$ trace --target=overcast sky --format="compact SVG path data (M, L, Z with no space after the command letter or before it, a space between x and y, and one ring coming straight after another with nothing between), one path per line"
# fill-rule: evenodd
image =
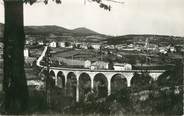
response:
M79 27L86 27L95 31L105 34L114 35L137 34L154 34L169 35L184 36L184 0L120 0L125 2L124 4L120 4L107 2L112 5L112 11L106 11L99 7L96 3L92 3L87 0L85 5L83 0L61 0L63 1L61 5L57 5L50 0L50 2L47 6L42 3L37 3L31 6L26 4L24 7L24 25L56 25L64 27L71 29ZM0 9L0 22L4 22L4 7L2 4L2 0L1 0Z

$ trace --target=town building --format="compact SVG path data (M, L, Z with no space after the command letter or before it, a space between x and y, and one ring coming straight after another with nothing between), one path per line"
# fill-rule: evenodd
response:
M108 69L109 67L109 63L102 61L97 61L93 63L92 63L90 68L91 70L102 69Z
M44 42L42 41L37 41L38 45L44 45Z
M84 63L84 68L90 68L91 64L91 61L90 60L86 60Z
M84 43L79 47L83 49L88 49L88 45L85 43Z
M176 52L176 51L175 47L171 47L169 48L170 52L173 52L171 53L175 52Z
M163 54L167 54L167 48L165 47L159 47L159 52Z
M76 48L81 48L82 43L78 42L75 42L74 44Z
M101 46L102 45L93 43L92 45L91 43L91 47L95 49L95 50L99 50Z
M57 43L54 41L53 41L49 43L49 46L54 48L57 47Z
M29 45L30 41L29 40L25 40L25 45Z
M132 70L132 65L131 64L123 63L114 63L113 67L115 71L116 70L120 70L124 71L128 70Z
M26 48L24 50L24 57L27 58L29 57L29 50L30 49Z
M65 45L65 42L61 41L59 42L58 43L58 47L63 47L64 49Z

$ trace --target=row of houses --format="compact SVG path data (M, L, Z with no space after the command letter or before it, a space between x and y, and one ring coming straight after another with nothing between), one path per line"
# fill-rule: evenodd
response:
M51 41L49 44L49 46L54 48L58 47L67 48L75 48L88 49L92 48L98 50L100 49L101 45L98 43L90 43L80 42L76 42L62 41L58 42L54 41Z
M85 68L87 68L93 70L100 70L98 69L106 70L110 69L110 64L109 62L101 61L93 61L87 60L83 61L81 60L69 59L58 57L57 57L53 60L59 61L60 64L64 64L63 63L69 66L71 65L74 66L79 66ZM113 63L113 69L116 70L132 70L132 65L127 63Z
M167 54L169 52L173 53L176 52L176 48L173 46L168 45L170 46L159 47L159 52L163 54Z
M139 44L135 44L137 43L133 44L125 44L111 45L105 45L104 48L109 49L114 49L128 51L134 51L149 50L154 50L158 49L158 46L154 44L149 44L149 46L146 46L142 44L143 45Z
M90 48L94 49L99 50L101 46L100 43L92 43L82 42L64 41L54 41L54 40L49 42L45 42L41 40L37 41L30 40L26 40L26 43L24 44L29 45L43 45L47 43L48 43L50 47L54 48L58 47L65 48L71 48L86 49L92 49Z
M145 46L130 44L128 45L122 44L118 44L120 45L106 45L105 48L110 49L116 49L126 51L154 51L160 53L165 54L169 52L173 53L176 52L177 52L176 47L174 46L170 46L172 45L159 47L158 46L154 44L150 44Z
M111 45L105 44L101 45L100 43L93 43L83 42L67 41L56 41L54 40L49 42L49 46L53 48L59 47L64 48L70 48L87 49L91 49L100 50L100 48L111 49L123 50L130 51L139 51L147 49L148 50L155 50L159 47L157 45L153 44L146 44L146 45L142 43L126 44ZM26 41L26 44L32 45L33 44L44 45L44 42L40 40L36 42L36 43L32 41Z

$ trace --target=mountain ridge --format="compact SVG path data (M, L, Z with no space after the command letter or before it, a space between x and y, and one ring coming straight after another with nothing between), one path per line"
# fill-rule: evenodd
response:
M175 36L163 35L145 34L132 34L116 36L110 36L102 34L99 33L85 27L81 27L73 29L68 29L60 26L54 25L46 25L42 26L25 26L24 28L26 36L27 35L35 36L34 35L42 36L44 39L48 37L48 39L55 38L57 38L57 40L76 40L90 42L94 42L105 41L109 44L131 43L133 42L140 41L145 41L147 37L148 38L150 39L150 42L157 43L161 42L174 43L178 43L183 42L184 44L184 37ZM3 37L4 25L5 24L0 23L0 39L1 41ZM35 39L40 39L39 37Z
M60 26L54 25L45 25L41 26L24 26L25 34L32 35L43 35L41 34L46 35L52 34L57 35L63 36L61 35L68 35L83 36L98 35L103 35L105 34L101 34L94 31L85 27L81 27L73 29L68 29ZM2 38L4 28L4 24L2 23L0 23L0 35Z
M147 38L149 42L155 44L168 44L166 45L172 44L170 45L175 44L179 44L183 43L184 45L184 37L177 36L163 35L146 34L145 34L130 34L126 35L118 36L111 37L103 41L107 41L108 44L119 44L128 43L141 42L145 42L146 40Z
M72 30L77 33L88 34L98 35L100 34L92 30L85 27L78 27L80 28L76 28Z

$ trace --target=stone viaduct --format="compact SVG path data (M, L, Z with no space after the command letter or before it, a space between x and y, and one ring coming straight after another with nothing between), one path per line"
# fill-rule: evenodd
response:
M131 86L131 82L133 77L135 73L137 73L139 74L143 72L147 72L147 73L153 80L157 80L159 76L165 72L165 70L133 70L125 71L119 70L121 71L113 70L94 70L88 69L70 68L52 67L50 67L49 72L50 76L55 80L55 84L56 86L65 87L69 78L74 77L76 81L76 91L75 89L76 97L76 101L79 101L79 90L80 82L81 78L88 79L89 81L90 88L93 89L95 85L95 82L97 82L97 80L102 80L105 84L106 82L107 90L107 95L110 95L111 93L111 87L112 79L117 77L115 76L118 75L119 75L120 78L126 80L126 86L129 87ZM42 67L44 70L46 67L41 65L40 62L43 58L44 57L47 50L47 48L46 46L42 54L38 59L37 62L37 66ZM60 81L61 83L58 82Z
M76 79L77 84L76 91L76 101L79 101L79 81L83 74L88 75L90 81L91 89L95 88L94 87L94 81L100 79L100 78L106 82L107 84L108 95L112 94L111 93L111 82L113 77L114 79L116 75L121 75L119 76L123 79L126 79L127 85L127 87L130 87L131 85L131 81L134 75L134 73L140 73L144 72L144 70L136 70L124 71L106 70L93 70L87 69L69 68L51 67L50 68L50 74L53 78L55 81L56 86L58 86L60 85L57 85L59 79L62 80L64 85L66 85L68 78L70 78L70 75L73 75ZM145 70L149 75L152 79L156 81L159 76L166 71L164 70ZM101 75L102 76L97 76L97 75ZM86 76L85 78L87 78Z

